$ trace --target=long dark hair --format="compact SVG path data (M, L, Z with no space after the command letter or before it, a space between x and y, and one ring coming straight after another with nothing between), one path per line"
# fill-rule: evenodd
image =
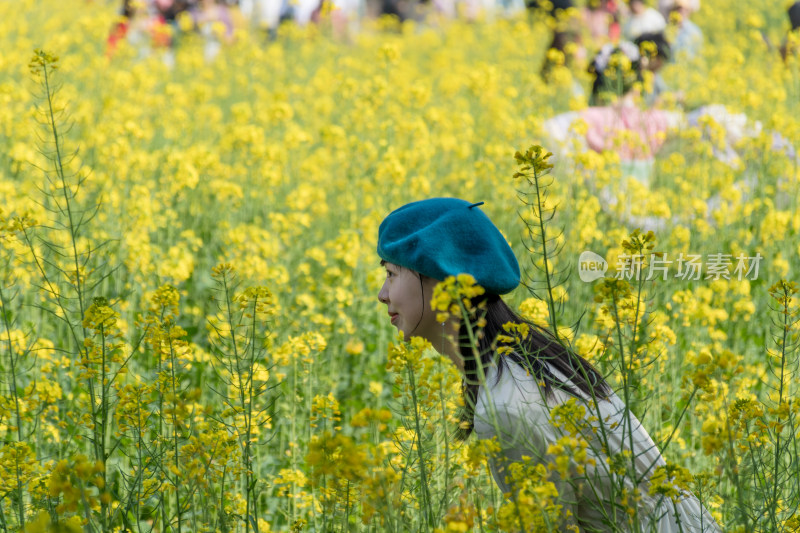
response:
M545 398L552 398L554 390L562 390L576 397L606 399L612 391L601 375L590 363L562 343L549 331L521 317L514 311L498 295L487 295L473 301L472 306L475 310L469 322L462 319L459 334L461 355L464 361L465 376L462 381L462 391L464 407L460 417L460 424L456 436L462 440L467 438L473 430L475 407L477 403L481 373L484 377L490 365L496 364L498 381L507 365L506 360L514 361L528 371L538 381L544 383ZM514 343L498 342L498 335L507 334L503 326L509 323L527 324L529 332L526 338ZM504 355L497 357L497 349L502 346L510 348ZM557 371L568 379L568 384L558 378L553 371ZM478 342L476 347L471 346L470 336Z

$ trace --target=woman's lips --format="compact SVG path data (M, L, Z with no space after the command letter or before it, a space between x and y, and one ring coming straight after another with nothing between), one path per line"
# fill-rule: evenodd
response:
M398 314L394 313L389 313L392 325L393 324L394 324L398 317Z

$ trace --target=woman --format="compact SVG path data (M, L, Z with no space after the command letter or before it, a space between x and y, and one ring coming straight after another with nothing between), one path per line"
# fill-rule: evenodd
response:
M663 32L666 28L666 21L662 14L655 9L646 5L643 0L628 0L628 5L630 12L629 16L623 27L622 32L624 38L631 41L643 34L648 33L656 33Z
M644 67L638 44L623 41L616 45L605 45L593 59L589 69L594 78L591 95L591 106L582 110L563 113L545 121L544 130L555 146L568 152L576 140L586 148L597 152L616 151L631 175L643 183L648 183L655 155L663 146L667 132L678 128L683 123L683 117L680 113L662 110L657 108L642 109L639 104ZM576 135L574 124L579 121L585 123L586 129L583 135ZM659 46L653 41L653 47Z
M595 76L592 88L591 106L581 110L562 113L543 122L543 130L547 146L552 147L558 160L586 151L616 153L623 178L633 178L646 187L650 187L655 171L656 158L671 134L690 129L698 129L703 139L714 139L706 123L713 122L724 130L723 139L716 138L711 144L714 157L736 171L742 170L743 162L735 148L742 140L756 137L762 132L762 125L743 114L730 112L726 107L716 104L702 106L688 113L660 109L657 105L645 109L640 106L644 70L657 66L669 55L669 47L662 37L650 34L641 38L637 44L625 41L604 46L592 61L589 71ZM584 184L599 198L602 209L622 222L625 226L660 231L672 224L681 223L679 217L638 216L633 214L630 201L626 199L623 210L618 207L618 198L628 198L626 181L621 182L621 195L610 186L599 188L588 178ZM799 155L791 143L776 132L772 132L770 149L774 153L782 153L791 160L797 161ZM746 202L756 186L757 173L745 170L741 179L732 185ZM721 205L721 192L706 199L706 223L714 227L717 223L712 214ZM643 57L639 48L644 42L642 48L650 51ZM774 201L782 203L784 195L779 195Z
M628 490L635 519L643 531L674 532L720 531L711 517L694 496L683 490L675 502L664 496L649 494L651 475L666 464L646 431L589 362L569 350L545 330L521 318L504 303L500 295L512 291L520 282L519 264L503 235L476 204L453 198L435 198L407 204L388 215L380 225L377 250L387 275L378 297L386 305L392 323L408 339L415 335L426 339L442 354L448 356L463 375L462 389L465 407L461 422L466 436L473 432L481 439L497 438L501 451L489 461L494 479L504 493L513 496L517 489L508 476L512 465L530 457L536 464L555 464L556 458L548 453L548 448L570 432L588 443L588 454L582 462L571 459L568 472L558 468L550 469L549 478L555 485L566 517L565 525L576 525L583 531L627 531L633 529L627 508L618 501L621 491ZM486 291L468 304L476 310L468 322L451 315L449 324L439 322L431 304L434 287L441 279L467 273ZM554 410L572 399L577 402L572 411L579 415L569 423L555 425ZM510 322L529 334L514 342L504 330ZM477 347L463 340L476 337Z

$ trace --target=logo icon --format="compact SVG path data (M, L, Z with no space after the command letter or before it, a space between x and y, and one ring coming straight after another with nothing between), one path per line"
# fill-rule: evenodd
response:
M591 282L603 277L608 269L608 265L606 261L602 256L590 251L583 251L579 257L579 276L582 281L587 282Z

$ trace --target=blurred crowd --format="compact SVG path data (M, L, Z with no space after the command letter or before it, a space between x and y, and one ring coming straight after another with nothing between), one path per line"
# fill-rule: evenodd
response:
M599 50L598 57L608 56L607 45L616 45L621 42L652 43L658 53L648 60L647 69L656 74L665 61L681 57L691 59L699 54L703 43L703 34L691 18L701 7L700 0L652 0L652 6L644 0L121 0L119 18L108 36L108 54L113 56L121 40L128 40L143 57L155 49L161 49L166 63L174 62L174 50L183 34L196 33L203 35L206 59L213 60L225 44L233 41L236 27L249 27L262 31L267 40L275 39L281 23L292 22L299 26L318 24L325 20L335 38L346 40L358 31L363 20L382 18L400 23L410 20L429 25L439 25L446 21L459 18L474 20L482 16L511 16L527 10L531 17L542 16L550 19L553 30L548 57L554 59L559 51L567 62L585 63L588 49ZM800 0L787 9L791 28L779 49L784 59L796 49L800 24ZM650 104L664 89L662 80L656 75L654 93L650 97ZM546 78L551 66L546 60L541 73Z
M225 44L233 41L235 27L247 27L262 31L267 40L276 39L279 25L290 21L299 26L321 23L323 17L328 21L334 38L347 40L359 31L360 23L366 19L385 18L399 24L408 20L440 23L446 20L464 17L473 20L486 13L495 13L498 8L506 15L524 10L524 0L122 0L119 10L119 19L111 29L108 39L108 55L112 56L123 39L134 45L141 55L148 55L154 48L163 51L167 64L174 60L174 50L183 34L194 32L201 34L205 41L205 57L211 61Z

